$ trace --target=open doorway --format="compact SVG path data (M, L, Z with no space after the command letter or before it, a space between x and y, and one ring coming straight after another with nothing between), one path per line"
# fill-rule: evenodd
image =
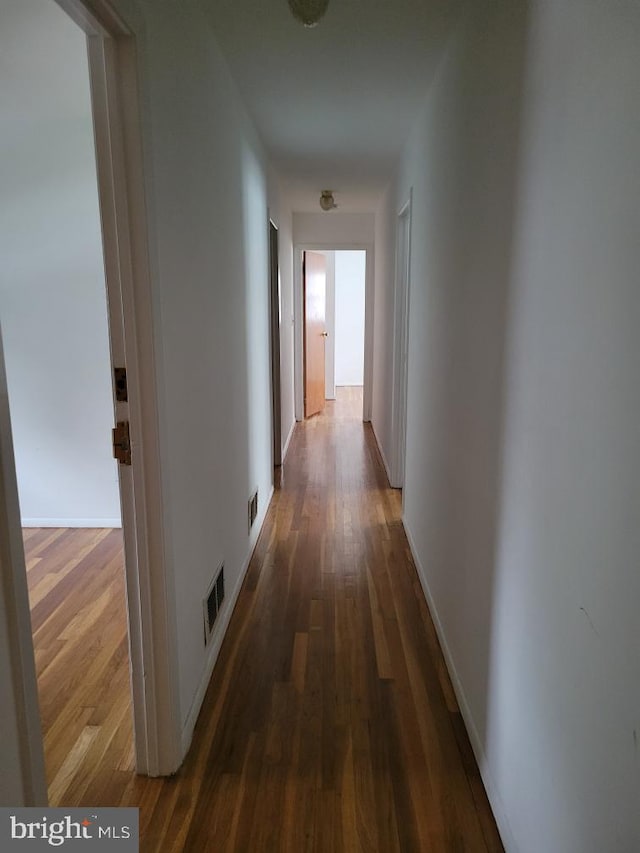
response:
M302 420L323 410L325 401L333 401L338 396L348 397L353 410L355 400L365 422L371 419L372 300L373 277L371 248L358 246L332 248L317 245L296 247L296 348L296 420ZM317 399L314 405L309 405L309 388L315 389Z
M34 60L22 87L3 103L0 121L23 120L23 135L48 133L54 141L65 101L50 100L41 128L29 126L30 76L50 48L51 30L45 29L30 49L23 44L33 22L20 16L26 10L67 12L83 44L85 82L89 79L93 132L89 133L91 149L95 145L109 330L109 371L113 377L114 394L110 418L102 425L107 437L115 420L113 444L118 460L118 478L124 548L124 580L127 601L125 634L130 666L125 700L133 710L133 746L137 773L168 776L178 768L183 754L179 717L174 627L169 617L167 568L163 537L163 509L155 375L156 367L149 265L149 252L138 98L138 70L135 37L107 0L11 0L16 10L11 21L9 1L3 7L3 29L18 52ZM0 556L3 578L2 603L5 631L0 639L0 652L11 664L11 690L3 694L2 712L7 724L6 738L15 741L19 749L10 751L11 775L25 805L44 804L47 799L25 561L3 350L0 342ZM69 755L65 773L88 751L93 759L102 757L112 738L100 736L90 724ZM64 371L46 391L67 415ZM11 70L10 49L0 53L4 99ZM56 259L78 239L72 234L51 242ZM36 192L49 192L60 175L41 176ZM90 626L104 597L84 616ZM59 429L59 443L68 445L68 431ZM8 219L21 213L20 205L12 205ZM44 262L39 273L47 280L49 269ZM113 737L127 731L115 724ZM64 218L63 204L56 211L56 218ZM88 773L95 782L97 763ZM76 295L78 302L84 297L81 289ZM48 653L56 653L53 640ZM2 324L11 326L10 316Z
M0 45L3 67L3 99L0 165L4 176L0 212L0 252L4 261L0 281L0 309L25 555L49 800L52 805L73 805L82 802L95 778L98 763L108 772L134 767L123 543L117 465L111 453L110 426L114 422L107 307L86 39L85 35L57 4L40 0L10 0L4 5Z

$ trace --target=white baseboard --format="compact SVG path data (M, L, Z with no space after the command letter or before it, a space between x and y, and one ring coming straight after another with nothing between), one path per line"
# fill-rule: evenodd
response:
M209 683L243 583L249 566L275 490L272 486L266 502L251 539L249 552L234 588L224 605L220 614L221 620L216 629L214 638L208 652L202 677L183 727L182 732L181 744L182 752L180 764L185 760L190 747L195 727Z
M297 421L294 419L291 426L290 430L284 445L282 452L282 461L284 462L291 441L294 433Z
M418 556L413 537L404 517L402 522L421 584L443 653L448 671L485 788L505 850L509 853L517 853L518 848L511 830L501 798L490 771L488 760L467 700L463 686L447 641L445 632L421 562Z
M386 472L389 483L391 483L391 476L390 467L387 460L383 450L382 445L377 435L374 423L370 421L377 448L379 452L381 458Z
M33 518L29 517L20 519L22 528L122 528L122 522L120 517L114 518Z

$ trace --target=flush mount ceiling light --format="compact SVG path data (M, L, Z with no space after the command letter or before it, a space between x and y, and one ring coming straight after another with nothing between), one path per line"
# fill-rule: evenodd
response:
M329 0L288 0L289 7L294 17L306 27L314 27L323 16L327 9Z
M319 203L322 210L327 211L337 208L337 204L336 204L331 190L322 190L320 198Z

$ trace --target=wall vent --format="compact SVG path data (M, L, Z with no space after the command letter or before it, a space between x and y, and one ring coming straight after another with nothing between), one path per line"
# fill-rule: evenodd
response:
M213 628L224 599L224 564L221 565L209 588L208 592L203 602L204 620L204 631L205 645L207 645L213 632Z
M248 528L250 532L258 513L258 490L250 497L248 504Z

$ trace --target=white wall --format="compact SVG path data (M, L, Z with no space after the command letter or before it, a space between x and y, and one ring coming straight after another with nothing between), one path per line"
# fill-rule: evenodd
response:
M637 740L640 717L640 575L637 558L640 551L640 459L637 443L640 408L640 289L637 282L640 263L640 98L640 5L631 3L555 2L531 5L530 58L523 123L524 138L509 320L504 416L504 439L491 668L491 700L500 710L489 717L488 737L505 800L525 850L536 848L589 851L640 849L640 775ZM539 821L513 791L518 770L507 759L524 730L536 734L524 759L529 763L531 790L547 820ZM515 640L524 634L529 639L525 648Z
M302 213L293 211L293 245L302 245L306 244L336 248L358 244L373 244L375 232L375 215L371 213L340 213L335 211L320 213Z
M364 380L365 289L366 255L365 251L337 251L335 255L335 384L339 386L352 385L362 385Z
M38 0L5 0L0 31L0 72L3 79L0 106L0 314L3 329L22 519L26 525L112 526L121 524L117 472L109 441L113 415L104 277L93 142L85 36L54 3Z
M579 853L640 849L638 736L640 719L639 531L640 469L637 440L640 411L640 291L636 274L640 265L640 172L636 164L640 142L640 6L626 1L514 2L467 4L407 149L397 183L380 214L382 232L413 185L413 217L405 523L439 625L468 724L508 851ZM389 240L386 250L388 270L394 246ZM381 280L378 301L389 301Z
M163 368L158 377L163 441L170 451L162 461L166 548L174 580L183 743L187 745L238 590L272 490L269 354L268 214L278 205L268 194L269 177L266 161L208 25L195 6L145 4L141 53L141 74L147 168L152 179L150 199L155 297L160 302L156 343ZM218 620L211 646L204 648L202 602L217 568L224 561L227 603ZM259 516L250 536L247 529L247 501L256 487L259 492ZM286 253L287 240L280 231L280 249ZM286 217L278 222L286 230Z

